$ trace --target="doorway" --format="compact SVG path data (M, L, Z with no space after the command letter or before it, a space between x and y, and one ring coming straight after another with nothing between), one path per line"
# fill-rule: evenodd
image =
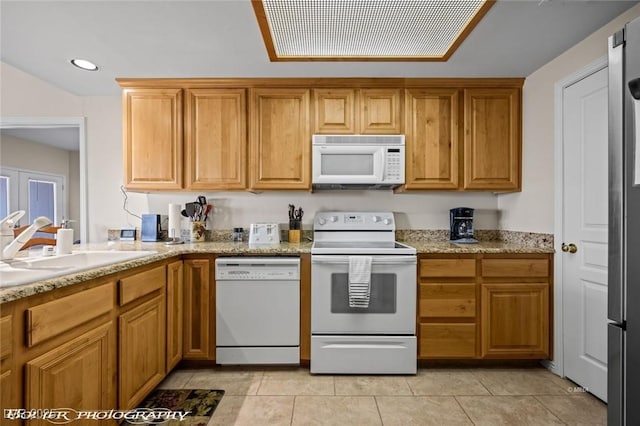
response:
M31 142L42 143L42 140L50 141L47 145L49 150L54 148L70 151L69 162L76 165L69 167L68 179L56 180L54 175L64 174L50 170L42 172L42 167L13 167L2 159L2 171L0 181L0 218L5 217L1 213L5 211L9 213L16 210L31 211L28 207L31 186L31 194L39 194L31 201L42 204L46 202L56 206L50 218L58 225L62 219L76 220L70 224L76 230L75 239L88 243L87 186L85 122L84 117L1 117L0 122L0 132L4 138L18 137ZM22 177L15 175L14 180L19 183L12 188L10 173L16 170L23 172ZM21 156L20 147L14 146L14 155ZM30 218L25 216L22 220L25 225ZM44 158L45 164L50 158ZM49 202L47 197L54 197ZM26 158L31 153L26 153Z

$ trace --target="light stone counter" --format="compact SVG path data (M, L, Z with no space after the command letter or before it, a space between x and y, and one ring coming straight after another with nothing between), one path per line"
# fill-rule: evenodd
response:
M310 252L311 242L295 243L282 243L278 246L265 248L250 248L247 243L221 242L211 242L184 244L168 246L163 243L123 242L110 242L89 244L74 245L73 251L98 250L143 250L153 251L157 253L127 261L44 280L12 287L0 288L0 304L67 286L152 263L158 261L186 254L191 254L250 255L297 255ZM28 255L24 251L21 255Z
M297 255L311 252L311 242L293 243L282 243L275 247L261 248L250 248L247 243L223 242L210 242L185 244L168 246L163 243L145 243L136 241L128 243L122 242L114 242L74 245L74 251L97 250L142 250L155 251L155 254L131 260L50 279L12 287L0 288L0 304L108 275L173 257L189 254L252 255ZM434 253L451 254L503 253L507 254L526 253L554 253L552 242L546 241L532 241L529 234L524 240L508 241L487 241L476 244L454 244L440 240L430 240L428 235L417 235L416 241L410 238L404 239L404 243L416 248L418 254Z
M498 241L492 241L480 242L476 244L456 244L448 242L436 241L429 242L411 241L402 241L406 244L416 248L418 254L497 254L519 254L540 253L545 254L554 253L554 248L547 245L534 246L532 245L524 245Z

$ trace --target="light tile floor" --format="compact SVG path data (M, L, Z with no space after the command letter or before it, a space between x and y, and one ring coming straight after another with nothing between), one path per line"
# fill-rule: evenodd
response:
M444 426L453 425L515 425L519 426L568 425L606 425L606 405L588 393L576 393L579 388L573 382L560 378L543 368L422 368L416 376L386 376L312 375L305 368L290 368L220 367L215 369L175 370L159 387L170 389L188 388L225 389L225 395L208 425L404 425Z

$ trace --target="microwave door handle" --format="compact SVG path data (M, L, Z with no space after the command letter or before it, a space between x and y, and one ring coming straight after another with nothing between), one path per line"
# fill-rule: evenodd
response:
M381 150L381 151L378 156L379 157L378 162L378 164L380 172L380 181L384 181L386 171L384 169L385 163L385 159L384 150Z

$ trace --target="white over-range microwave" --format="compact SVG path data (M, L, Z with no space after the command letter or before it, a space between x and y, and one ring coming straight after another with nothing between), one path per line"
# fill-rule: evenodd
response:
M312 183L315 189L363 188L382 189L395 187L405 183L405 135L313 135L312 146Z

